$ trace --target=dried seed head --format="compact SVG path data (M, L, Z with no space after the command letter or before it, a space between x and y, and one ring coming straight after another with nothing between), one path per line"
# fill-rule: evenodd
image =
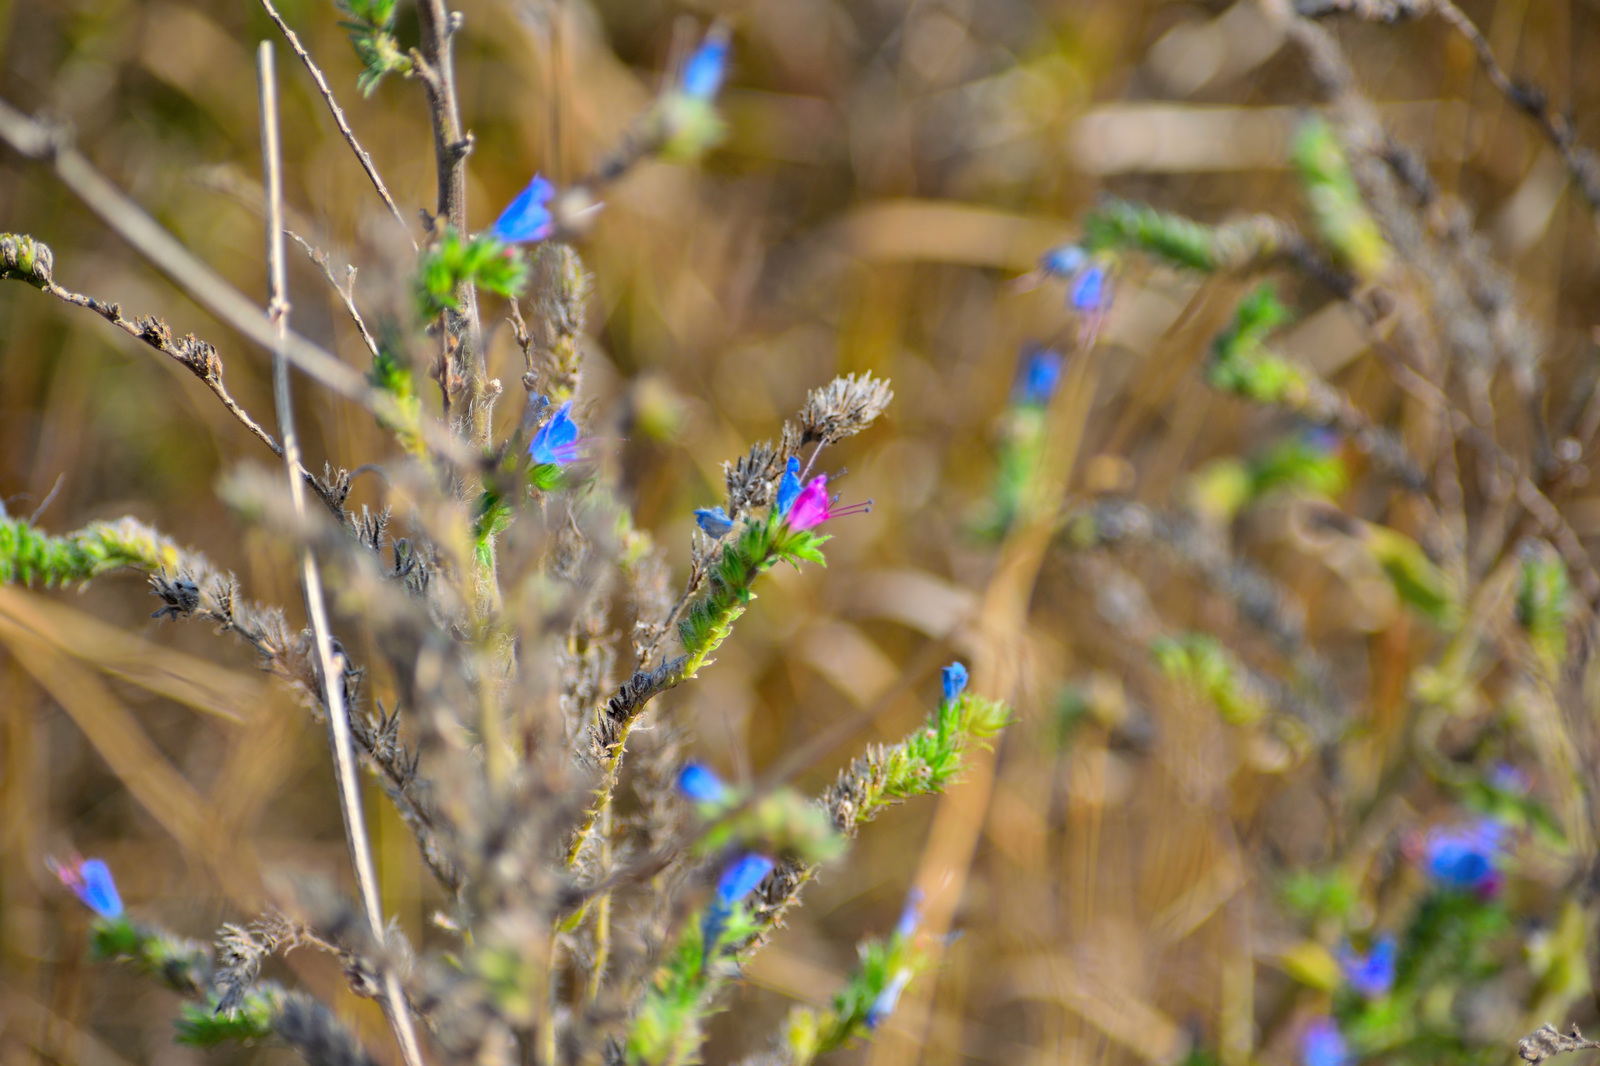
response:
M802 443L818 442L826 446L867 429L883 412L894 396L887 381L873 378L870 373L837 378L828 385L812 391L799 415L802 433Z

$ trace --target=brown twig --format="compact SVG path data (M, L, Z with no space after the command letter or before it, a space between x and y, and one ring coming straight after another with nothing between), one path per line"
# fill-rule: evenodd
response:
M466 234L466 186L465 161L473 147L472 135L462 131L452 57L452 40L460 15L449 13L443 0L420 0L417 6L421 40L412 60L425 89L434 137L438 189L437 216L461 234ZM449 351L450 374L441 384L448 389L460 389L463 401L451 412L452 427L460 438L481 446L489 444L494 394L488 384L475 287L466 283L458 294L460 312L446 312L447 326L458 342Z
M334 393L388 418L404 418L388 395L366 383L364 376L309 340L289 330L280 347L276 327L261 309L205 264L98 171L71 143L64 129L31 119L0 99L0 138L26 157L50 163L61 181L110 227L216 317L268 351L280 350L290 363ZM427 419L419 423L419 432L434 452L461 466L477 466L481 458Z
M1337 14L1350 14L1369 21L1393 23L1435 14L1467 40L1474 50L1479 66L1492 85L1516 108L1532 118L1556 149L1592 210L1600 210L1600 161L1593 151L1580 145L1572 120L1550 108L1547 92L1534 84L1511 78L1499 64L1486 38L1471 20L1450 0L1298 0L1294 10L1304 18L1319 18Z
M286 235L297 242L305 251L313 263L317 265L340 299L357 328L369 352L376 358L379 354L379 345L369 330L354 300L354 290L357 268L352 265L346 265L346 284L341 286L332 272L328 254L312 245L304 238L292 230L285 230Z
M369 154L358 141L322 72L270 0L260 0L264 9L283 34L288 44L306 67L329 109L342 135L356 156L377 191L416 250L417 244L404 217L389 192Z

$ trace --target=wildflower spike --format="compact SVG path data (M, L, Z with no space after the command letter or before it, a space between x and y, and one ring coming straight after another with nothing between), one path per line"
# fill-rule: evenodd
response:
M901 995L913 976L913 972L908 966L896 970L890 981L874 1001L864 1020L865 1026L869 1029L875 1029L895 1008Z

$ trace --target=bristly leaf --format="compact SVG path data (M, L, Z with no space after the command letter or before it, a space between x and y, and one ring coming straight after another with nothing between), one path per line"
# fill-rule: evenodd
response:
M419 315L431 319L446 309L459 310L458 293L462 286L469 283L512 299L520 295L528 276L527 263L519 250L485 234L464 240L453 228L446 227L437 242L421 254L416 286Z
M336 0L338 8L347 18L339 22L340 27L347 31L351 45L365 68L357 77L357 86L364 96L370 96L383 77L392 73L406 75L412 71L411 61L392 34L397 0Z
M410 368L404 364L391 347L381 343L367 375L368 382L393 398L396 417L377 416L379 426L392 432L407 453L419 457L425 454L426 448L421 432L421 404L415 390Z

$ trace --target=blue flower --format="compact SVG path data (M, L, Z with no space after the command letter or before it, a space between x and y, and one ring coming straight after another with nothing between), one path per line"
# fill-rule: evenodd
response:
M716 96L724 80L730 49L730 42L726 34L714 29L690 58L683 71L681 89L684 94L692 98L708 101Z
M102 918L115 919L123 915L123 906L108 865L101 859L83 860L76 859L64 865L51 862L50 866L63 885L73 892L81 902Z
M677 784L680 791L695 802L716 803L725 797L728 791L727 787L713 771L701 764L692 762L685 765L679 773Z
M711 508L700 508L695 510L694 515L699 528L709 536L715 539L720 539L733 529L734 523L721 506Z
M954 702L963 693L968 681L968 672L965 666L959 662L954 662L942 669L942 677L944 700L948 702Z
M752 852L741 856L726 868L719 880L716 892L716 903L722 907L729 907L740 902L757 888L774 867L774 861L765 855Z
M1099 312L1108 308L1110 303L1110 291L1109 278L1105 269L1100 264L1092 264L1081 270L1072 283L1069 294L1069 303L1076 310L1083 312Z
M715 897L702 919L702 936L709 960L719 939L733 908L758 887L775 866L774 861L767 856L752 852L745 853L725 868L718 882Z
M1396 940L1391 934L1383 934L1375 940L1369 953L1364 956L1353 951L1348 944L1342 946L1339 953L1339 961L1347 982L1359 994L1368 999L1378 998L1390 991L1394 984L1396 969Z
M534 435L529 445L528 451L534 463L564 466L582 457L582 446L578 439L578 427L571 417L571 400L560 406L556 411Z
M776 498L776 513L780 516L786 514L801 492L802 488L799 476L801 467L798 457L790 457L785 472L780 481Z
M1319 1017L1312 1022L1302 1037L1300 1050L1303 1066L1350 1066L1352 1058L1348 1044L1333 1020L1326 1017Z
M1078 273L1087 261L1087 254L1081 246L1074 244L1063 244L1050 249L1040 259L1039 269L1049 275L1062 278L1068 278Z
M911 938L920 924L922 908L926 896L921 889L915 887L910 890L895 929L895 936L903 940Z
M493 236L508 243L534 242L545 240L552 235L554 228L553 217L547 205L557 192L552 183L537 173L530 183L503 211L490 231Z
M865 1026L869 1029L875 1029L895 1008L901 995L912 977L912 970L908 967L900 967L893 975L890 981L877 996L864 1019Z
M1034 349L1027 354L1018 374L1016 389L1018 402L1036 406L1047 406L1059 385L1064 358L1059 352L1049 349Z
M1428 836L1424 852L1424 866L1428 874L1443 887L1465 891L1490 892L1498 885L1497 861L1501 852L1505 828L1495 821L1484 819L1464 827L1452 829L1435 829Z

